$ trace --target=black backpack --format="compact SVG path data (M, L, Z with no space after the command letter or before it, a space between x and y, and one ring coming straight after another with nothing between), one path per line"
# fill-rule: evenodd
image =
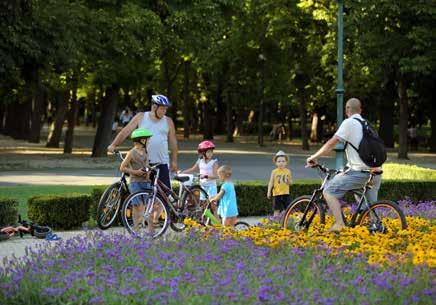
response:
M355 147L352 143L348 142L358 153L360 157L365 164L370 167L378 167L382 165L386 161L387 155L384 143L382 139L378 135L376 131L371 127L367 121L353 118L360 122L362 126L363 136L358 148Z

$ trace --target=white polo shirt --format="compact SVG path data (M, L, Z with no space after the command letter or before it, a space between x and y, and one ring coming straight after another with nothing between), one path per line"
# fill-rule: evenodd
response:
M353 118L357 118L363 120L362 116L359 114L354 114L343 121L339 128L335 134L339 138L344 142L349 142L353 144L358 149L363 136L362 126L360 122ZM362 170L366 170L370 169L361 159L358 153L351 145L347 145L345 150L347 159L347 166L354 170L358 171Z

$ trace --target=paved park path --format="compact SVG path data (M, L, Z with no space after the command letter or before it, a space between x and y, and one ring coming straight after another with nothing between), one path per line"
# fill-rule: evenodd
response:
M6 186L20 184L51 185L55 184L74 185L101 185L109 184L120 175L118 169L119 163L113 158L90 158L90 152L93 144L95 129L79 126L75 131L73 155L62 155L62 148L54 149L47 149L44 142L36 144L15 140L0 135L0 185ZM271 171L274 167L272 160L273 155L279 150L283 150L290 155L289 166L295 180L302 179L318 179L317 171L304 168L305 159L321 145L311 145L311 151L303 151L298 143L288 142L281 144L274 142L265 141L266 146L260 147L256 144L255 137L240 138L234 143L226 143L223 137L219 136L214 140L217 146L215 154L221 164L230 165L233 169L233 179L242 181L255 180L268 181ZM188 140L179 139L179 152L178 163L179 169L186 169L193 165L197 157L196 148L201 139L195 136ZM436 169L436 154L409 154L413 159L410 163L425 167ZM321 159L329 167L334 167L334 157ZM397 162L395 153L390 153L388 158L394 162ZM121 147L121 151L128 151L130 143L126 141L125 146ZM46 126L42 133L42 139L46 136L47 130Z
M58 169L36 169L5 171L0 171L0 185L32 184L49 185L59 184L72 185L100 185L109 184L119 176L119 172L117 168L111 169L94 169L90 168L68 169L56 168ZM238 180L261 180L267 183L273 166L270 154L250 154L246 155L240 154L218 154L220 164L227 164L233 167L233 179ZM316 171L304 168L305 156L291 156L290 166L294 179L309 179L318 177ZM191 167L195 161L195 155L187 154L180 154L179 159L179 169L185 169ZM331 158L325 159L327 166L334 166L334 160Z

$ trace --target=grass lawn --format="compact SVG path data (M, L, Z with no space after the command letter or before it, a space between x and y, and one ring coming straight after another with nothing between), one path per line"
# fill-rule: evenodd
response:
M390 180L424 180L428 181L432 180L436 180L436 170L421 167L414 165L401 164L393 163L387 163L383 165L383 179Z
M19 185L17 186L0 186L0 198L10 198L18 200L19 204L18 209L19 214L21 214L24 219L27 219L27 200L32 196L53 194L54 195L60 194L73 193L90 194L92 189L98 186L93 185L75 186L61 185Z

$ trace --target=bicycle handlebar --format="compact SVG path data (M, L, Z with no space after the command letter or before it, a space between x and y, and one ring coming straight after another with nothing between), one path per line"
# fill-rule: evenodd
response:
M113 154L114 154L122 161L124 161L124 158L122 153L118 150L114 150Z
M151 166L150 165L142 169L142 170L147 172L150 171L155 171L158 166L162 164L163 163L157 163Z
M310 167L313 168L315 168L322 172L326 174L337 174L343 171L339 170L333 169L330 169L324 165L313 162Z
M320 171L326 174L328 173L331 174L337 174L343 172L343 170L330 169L323 165L313 162L311 166L309 167L319 169ZM361 172L368 173L371 175L375 176L376 175L380 175L384 172L382 170L376 169L370 169L368 170L361 170Z

